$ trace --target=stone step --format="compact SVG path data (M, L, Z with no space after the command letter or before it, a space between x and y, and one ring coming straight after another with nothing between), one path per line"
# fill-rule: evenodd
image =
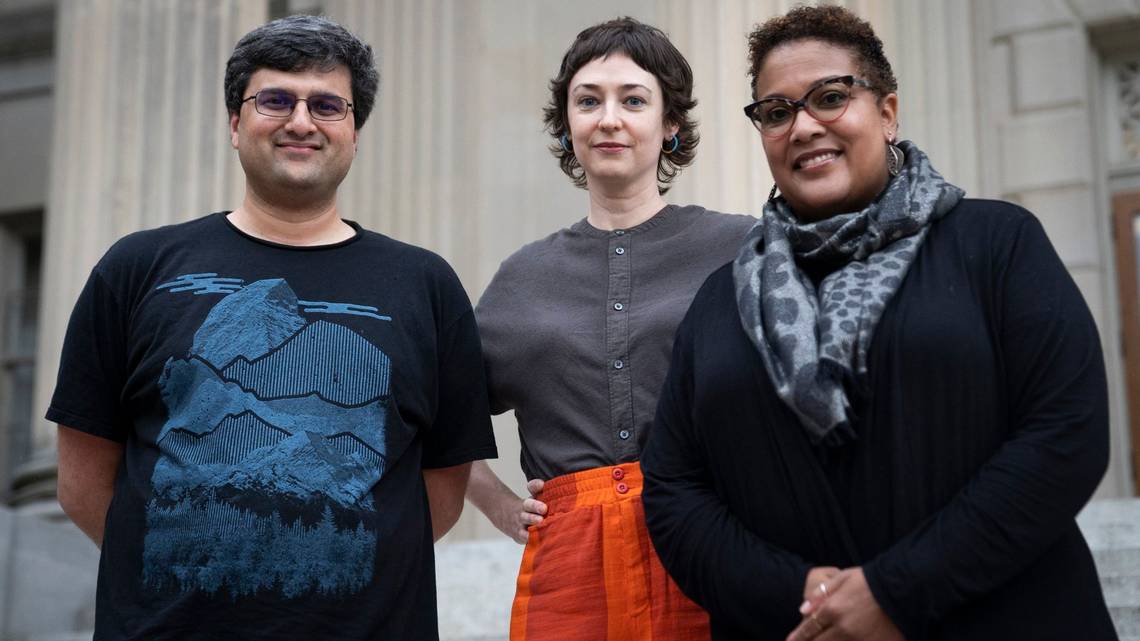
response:
M1140 638L1140 605L1120 607L1110 607L1109 610L1121 641L1130 637Z
M94 598L99 557L98 548L70 523L50 521L29 510L9 510L0 506L0 639L67 641L83 638L89 641L92 633L81 631L93 629L94 621Z
M1140 641L1140 499L1108 499L1091 502L1078 517L1078 522L1093 554L1109 611L1121 641Z
M1140 576L1136 575L1126 576L1106 576L1101 574L1101 584L1107 605L1111 607L1135 607L1140 608Z
M510 613L515 589L515 581L522 555L523 546L503 537L491 540L448 542L437 545L435 549L440 638L444 641L506 641L509 630Z
M1103 499L1090 502L1078 516L1078 523L1091 549L1096 553L1105 553L1126 550L1120 558L1136 558L1140 553L1140 499L1128 498L1126 499ZM1140 568L1140 563L1131 567Z
M1100 576L1140 576L1140 548L1133 548L1129 549L1093 549L1093 554Z

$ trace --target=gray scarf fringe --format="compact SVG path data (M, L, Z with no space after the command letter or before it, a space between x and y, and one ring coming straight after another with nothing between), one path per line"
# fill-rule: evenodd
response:
M903 280L932 222L944 216L964 195L963 190L947 182L932 167L926 155L908 140L899 143L907 158L903 170L892 179L883 195L862 211L842 214L812 223L800 223L782 197L767 201L761 219L751 230L733 268L740 317L745 330L757 350L779 397L793 410L814 444L841 445L855 438L845 384L867 375L867 352L879 317ZM840 268L823 278L818 290L799 265L813 263L843 264Z

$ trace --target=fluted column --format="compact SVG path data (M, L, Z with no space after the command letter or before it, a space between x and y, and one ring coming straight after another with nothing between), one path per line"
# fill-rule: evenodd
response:
M477 189L478 179L467 144L479 120L475 107L472 78L465 74L464 61L473 66L476 50L468 24L479 16L476 3L429 0L410 2L403 0L331 0L324 5L327 13L374 47L381 78L379 93L370 119L361 130L359 150L348 178L341 188L339 200L343 215L368 227L444 254L467 280L473 272L478 245L472 242L479 220L461 212Z
M37 414L43 414L53 390L61 345L71 309L91 267L115 240L131 231L187 220L241 201L241 172L229 143L222 89L223 67L237 39L265 19L265 3L236 0L61 0L57 10L55 108L46 229L35 398ZM15 481L18 500L53 497L55 427L40 418L33 426L34 457Z
M583 193L568 186L545 148L548 143L542 132L541 113L548 79L566 42L576 33L575 25L543 23L556 3L434 0L329 0L325 10L371 44L377 53L381 82L374 112L361 132L358 156L339 196L345 215L383 232L441 253L453 264L473 296L477 295L507 252L523 242L585 214Z

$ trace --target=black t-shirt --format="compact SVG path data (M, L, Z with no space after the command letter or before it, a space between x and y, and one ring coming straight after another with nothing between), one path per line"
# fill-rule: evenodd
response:
M478 335L468 298L451 268L438 255L358 228L355 237L334 245L299 247L278 245L247 236L219 213L183 224L132 234L114 245L94 269L73 312L62 355L58 383L47 419L126 445L106 524L97 598L96 639L434 639L438 638L430 515L421 471L495 456Z

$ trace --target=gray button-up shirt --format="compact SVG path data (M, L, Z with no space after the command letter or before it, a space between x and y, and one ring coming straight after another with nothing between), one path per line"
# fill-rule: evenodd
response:
M680 207L669 205L643 224L627 230L602 231L583 221L525 246L505 260L475 308L482 339L492 413L515 410L522 446L522 466L528 478L548 479L564 474L638 459L654 416L658 395L667 371L675 330L700 285L713 270L734 258L755 220L748 216L722 214L694 206Z

